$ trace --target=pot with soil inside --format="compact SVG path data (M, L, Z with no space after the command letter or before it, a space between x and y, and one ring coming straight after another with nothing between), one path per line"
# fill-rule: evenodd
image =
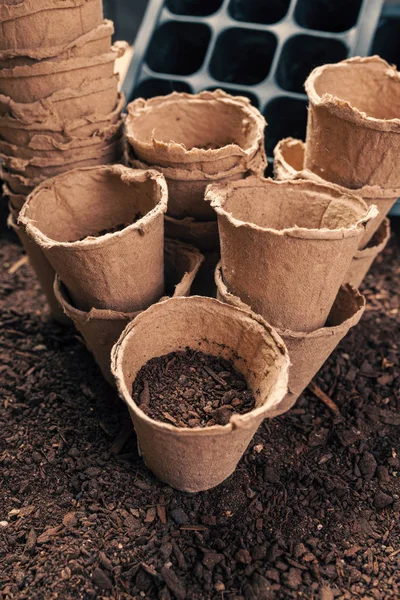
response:
M306 179L321 183L326 183L326 181L314 173L309 170L304 168L304 160L306 147L303 141L291 138L287 138L280 141L274 149L274 172L276 180L284 180L296 178ZM365 248L379 228L392 207L400 196L400 187L397 189L390 189L375 185L366 185L358 189L350 189L341 187L344 193L351 193L356 195L363 199L368 206L376 205L379 213L368 225L360 242L360 249Z
M167 187L163 176L155 171L134 171L121 165L76 169L44 182L30 195L20 214L19 220L33 240L39 245L66 287L75 307L84 310L102 308L125 312L131 312L143 309L159 299L164 293L164 214L167 208Z
M79 310L73 306L64 285L57 275L54 284L54 294L66 315L74 322L76 328L81 334L85 341L87 347L91 351L105 378L112 386L116 384L110 370L111 349L117 341L127 324L135 318L142 311L128 312L123 312L106 309L99 309L93 308L88 311ZM172 240L166 239L164 248L165 294L174 297L190 295L191 288L203 259L202 254L194 247Z
M145 101L140 98L129 105L126 125L128 145L128 161L136 167L142 163L155 168L165 175L169 189L169 205L168 214L175 218L192 217L200 221L208 221L215 217L209 206L204 201L204 193L208 183L241 179L251 174L262 174L266 166L264 143L265 120L246 98L234 97L219 90L213 92L202 92L197 95L174 93L164 97L158 97Z
M218 213L223 277L229 290L277 328L310 332L323 327L353 257L356 252L366 224L378 214L375 207L368 208L364 201L353 195L343 193L334 186L301 180L277 182L270 179L250 178L244 181L223 185L209 186L206 197Z
M322 366L339 343L352 327L358 324L364 312L366 303L365 299L358 290L349 285L342 285L337 295L324 326L311 332L292 331L288 329L277 329L278 333L282 338L288 350L290 360L288 393L279 405L273 416L277 416L289 410ZM221 301L244 310L251 311L251 307L246 304L237 296L230 293L223 279L221 265L220 263L215 270L215 278L217 289L217 298Z
M146 464L158 478L178 489L190 492L205 490L218 485L232 473L260 424L278 404L286 393L288 360L286 348L273 329L260 317L210 299L195 296L188 298L174 298L154 305L129 324L112 350L112 369L120 394L128 405Z
M400 164L399 160L400 130L399 104L400 98L400 73L392 66L377 56L371 57L354 57L336 64L329 64L316 68L307 79L305 86L309 102L305 163L305 167L326 180L351 188L359 188L365 185L376 185L386 188L400 188Z

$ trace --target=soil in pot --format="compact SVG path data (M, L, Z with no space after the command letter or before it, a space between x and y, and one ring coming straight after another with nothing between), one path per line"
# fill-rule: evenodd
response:
M186 350L173 352L150 360L139 371L132 388L132 396L143 411L151 418L181 427L203 427L215 425L226 425L234 413L243 414L255 408L255 399L243 375L235 369L230 361L187 348Z

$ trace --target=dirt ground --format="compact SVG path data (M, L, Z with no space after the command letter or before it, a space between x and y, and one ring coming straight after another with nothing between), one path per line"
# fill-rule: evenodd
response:
M215 490L193 495L177 492L155 479L142 463L126 409L100 375L82 341L72 328L64 328L47 320L44 300L28 265L16 262L24 255L18 243L7 234L0 239L0 392L1 470L0 533L0 575L2 598L27 599L153 598L255 600L302 598L324 600L336 598L391 599L400 597L400 421L399 360L400 236L398 232L367 278L363 287L369 303L360 325L346 337L314 380L341 410L337 417L308 390L288 414L263 424L234 475Z

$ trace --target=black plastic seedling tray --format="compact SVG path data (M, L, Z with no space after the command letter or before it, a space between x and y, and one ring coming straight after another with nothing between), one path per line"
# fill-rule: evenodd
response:
M307 102L303 87L304 81L313 68L324 63L339 61L349 56L368 54L382 8L382 0L151 0L135 43L134 57L125 80L124 89L129 100L139 97L147 98L176 91L198 92L202 90L221 88L233 94L246 95L262 111L268 122L267 151L270 156L275 145L280 139L289 135L304 139L306 126Z

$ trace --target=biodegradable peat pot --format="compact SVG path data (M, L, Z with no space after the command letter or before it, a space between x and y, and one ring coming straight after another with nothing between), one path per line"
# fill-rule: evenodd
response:
M218 223L216 220L208 221L197 221L191 217L187 217L183 219L177 219L165 214L165 235L170 238L179 240L192 245L198 248L202 252L214 251L219 249L219 240Z
M330 312L325 326L311 332L296 332L288 330L277 330L287 347L290 359L289 378L289 387L287 395L279 406L280 411L276 416L290 409L339 343L352 327L358 324L364 311L366 303L365 299L358 290L348 285L344 285L340 288ZM240 298L230 293L223 280L221 265L217 265L215 276L217 291L217 296L219 300L243 310L251 311L250 307L240 300Z
M26 64L31 64L35 61L56 57L70 58L80 56L94 56L98 54L102 54L110 50L112 43L112 36L114 32L114 23L109 20L105 20L94 28L70 42L61 45L35 48L29 48L15 47L5 50L0 50L0 68L6 68Z
M49 163L54 159L60 159L65 162L72 160L76 162L81 156L86 159L102 154L108 150L109 145L121 139L123 133L124 119L122 118L116 123L110 125L106 128L89 137L79 138L69 138L65 143L59 142L52 137L45 135L38 134L33 136L29 145L22 146L11 144L0 139L0 156L11 157L28 161L38 159L45 160Z
M116 109L121 97L118 93L118 85L119 77L117 73L110 77L87 82L75 88L63 89L35 102L29 103L19 103L8 96L0 95L0 128L2 138L11 143L22 145L27 143L19 138L11 137L12 133L7 134L7 129L21 129L30 128L38 130L60 132L67 130L73 130L101 122L110 123L108 116Z
M204 199L205 192L208 185L214 183L222 183L239 180L251 175L263 175L266 167L264 152L259 152L250 160L245 171L242 166L237 166L227 171L223 171L213 174L204 173L198 169L194 170L159 166L154 164L150 166L146 163L133 159L128 150L127 161L132 168L138 168L142 169L153 168L162 173L165 177L167 182L169 195L168 210L169 215L177 219L182 219L190 217L198 221L209 221L215 218L215 213Z
M148 100L138 99L128 105L127 130L127 139L132 148L137 159L149 164L172 168L198 171L211 175L241 167L245 172L256 154L261 153L265 167L266 161L264 146L264 131L266 123L260 112L245 97L233 97L220 90L212 92L204 91L197 95L173 92L169 95L152 98Z
M116 163L122 160L124 138L120 137L110 142L105 142L99 147L85 147L76 152L68 153L65 158L62 151L58 155L48 159L39 157L35 157L31 159L25 159L7 156L4 154L0 154L4 167L12 174L16 174L33 181L41 181L77 168L89 167Z
M305 145L302 141L291 138L287 138L280 141L274 149L274 172L276 180L284 180L296 178L302 178L322 183L326 183L326 181L314 173L304 168ZM383 188L379 186L363 186L362 188L356 189L350 189L341 187L344 193L352 193L362 198L368 206L374 205L378 208L379 213L368 225L360 242L360 248L364 248L379 228L385 217L400 196L400 186L397 190Z
M36 275L42 291L46 297L49 307L51 317L56 321L62 324L70 323L69 319L64 313L55 297L53 289L55 274L54 270L48 261L40 247L31 240L22 227L18 226L15 218L15 214L11 206L8 220L8 226L13 229L19 238L22 245L29 259L29 261Z
M111 374L110 365L111 350L127 324L135 318L141 311L125 313L110 310L93 308L89 311L82 311L72 306L65 288L57 275L54 284L54 290L55 296L66 314L74 323L76 328L82 335L88 348L93 354L95 359L101 370L104 377L111 385L115 386L115 380ZM174 297L190 295L191 287L203 259L202 255L196 248L171 240L165 240L165 273L166 293L170 293Z
M197 492L214 487L231 475L260 424L276 407L286 393L289 361L286 349L278 335L263 319L212 299L195 296L188 298L174 298L156 304L141 314L127 326L112 351L111 367L121 396L128 406L146 464L158 478L177 489L189 492ZM227 425L218 425L201 428L182 428L153 420L144 413L133 400L131 393L133 383L139 370L151 359L187 347L230 360L236 369L244 375L256 399L256 408L243 415L234 414Z
M334 186L320 184L303 180L274 181L270 179L251 178L226 185L209 186L206 197L218 214L222 265L225 281L230 290L276 327L298 331L313 331L323 326L364 232L364 227L378 213L375 207L369 207L359 198L349 194L345 195Z
M377 56L371 57L354 57L336 64L330 64L314 69L304 85L310 102L308 115L307 138L305 161L305 167L329 181L351 188L359 188L365 185L377 185L387 188L400 188L400 161L399 157L400 137L400 73L392 66Z
M11 50L19 48L40 52L41 48L58 47L69 43L101 24L103 19L102 0L7 0L0 4L0 21L1 25L0 44L0 51Z
M126 47L126 42L117 42L109 52L98 56L74 58L62 60L50 59L40 61L33 65L18 66L13 68L0 70L0 94L13 98L17 103L31 103L47 97L61 90L72 88L76 88L89 81L112 77L116 59L124 54Z
M102 308L125 312L144 309L164 294L164 265L163 256L164 216L167 206L167 187L163 176L154 171L135 171L121 165L77 169L44 182L30 195L20 214L19 223L25 227L27 232L41 248L67 288L74 306L81 309ZM101 232L124 227L112 233Z
M348 271L344 279L345 283L349 283L355 287L359 287L367 274L377 256L384 250L390 238L390 222L388 218L385 218L366 248L357 251L351 263Z

